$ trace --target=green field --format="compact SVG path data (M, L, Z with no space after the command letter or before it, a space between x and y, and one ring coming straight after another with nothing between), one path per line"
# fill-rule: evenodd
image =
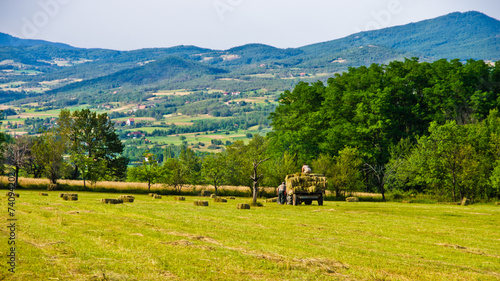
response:
M500 276L500 207L489 205L456 206L391 203L369 203L325 202L325 206L280 206L275 203L264 203L264 207L236 210L236 203L248 202L246 197L223 203L210 202L208 207L194 206L193 201L200 197L188 197L186 202L174 201L173 196L155 200L145 195L136 195L136 202L117 205L100 204L101 198L117 198L118 194L91 193L79 192L79 202L62 201L57 192L50 192L48 197L39 196L37 191L21 191L15 206L17 219L16 238L16 252L18 261L15 274L7 273L6 257L8 232L6 227L1 227L2 236L0 280L498 280ZM0 200L6 225L7 198L3 196Z

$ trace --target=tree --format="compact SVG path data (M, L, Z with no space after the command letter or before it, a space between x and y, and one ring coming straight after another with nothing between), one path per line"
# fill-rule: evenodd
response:
M198 184L200 181L200 177L202 165L199 158L193 150L189 148L185 145L183 145L181 151L179 158L181 164L186 174L186 179L187 183L194 185Z
M345 147L334 160L335 161L331 175L332 184L336 192L339 191L344 191L344 196L346 192L350 194L354 192L359 191L363 186L363 176L360 169L363 161L357 149L355 148Z
M268 161L264 167L267 176L264 182L267 186L279 186L285 179L288 174L292 174L301 170L297 165L296 155L289 153L287 150L282 157L276 158L277 157L272 158Z
M259 166L263 163L270 159L267 155L267 149L268 143L266 139L259 135L255 135L248 145L246 145L241 141L237 141L232 145L227 147L229 172L231 182L235 185L242 185L249 186L252 191L253 204L257 204L257 195L259 191L259 182L265 176L259 172Z
M187 184L188 178L188 172L185 165L183 165L179 159L173 158L168 158L161 167L161 176L159 180L161 182L168 185L173 186L176 191L181 195L182 187Z
M45 170L45 165L44 160L39 157L35 152L36 147L39 141L40 141L40 137L33 137L30 141L30 148L32 152L29 157L27 157L26 161L23 167L25 171L29 174L32 174L34 178L39 178L44 174Z
M15 184L17 187L18 183L19 172L22 167L25 166L28 161L28 158L31 157L31 148L32 146L30 137L25 135L18 138L13 142L8 144L7 145L4 152L4 159L6 164L14 167L15 177Z
M479 196L487 183L487 173L484 168L486 166L484 158L480 155L472 145L467 133L469 129L469 126L458 125L454 120L443 125L439 125L433 121L429 129L430 135L419 138L417 145L409 157L409 161L412 165L409 175L414 176L409 180L425 186L427 191L442 197L450 198L454 201L463 199L465 197L473 199Z
M224 182L226 177L227 169L226 154L210 154L204 158L202 168L203 175L206 181L212 183L214 187L216 196L218 193L218 187Z
M332 179L334 175L335 171L335 158L325 154L320 154L318 158L313 160L311 165L313 170L314 171L320 174L323 174L328 179L329 185L328 185L330 189L334 189L331 191L335 191L336 196L339 197L340 195L340 185L335 184Z
M494 169L489 179L489 182L493 190L492 191L494 192L491 193L496 194L497 199L498 198L500 198L500 161L496 161Z
M53 132L45 132L35 140L32 151L35 160L34 162L41 167L42 167L45 174L52 184L56 184L58 179L60 179L62 174L64 164L64 160L63 156L67 148L64 139L57 134Z
M158 180L160 176L159 172L158 161L155 154L146 151L143 155L143 161L141 166L130 168L128 171L128 181L137 181L141 182L145 181L148 182L148 191L150 191L150 186Z
M70 157L76 168L81 170L85 185L85 180L89 178L93 185L99 180L107 176L114 177L120 177L125 175L127 159L120 156L123 151L124 146L114 128L114 124L106 114L98 114L87 109L76 111L71 114L66 110L62 110L59 117L59 130L61 134L67 136L69 143Z

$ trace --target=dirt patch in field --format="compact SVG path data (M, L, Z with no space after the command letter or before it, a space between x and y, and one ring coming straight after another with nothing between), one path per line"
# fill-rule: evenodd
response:
M494 255L482 252L482 251L470 249L464 246L449 244L443 243L445 244L436 244L439 246L448 247L446 248L451 248L462 251L463 252L472 254L485 256L497 258L500 258L500 256L496 255Z

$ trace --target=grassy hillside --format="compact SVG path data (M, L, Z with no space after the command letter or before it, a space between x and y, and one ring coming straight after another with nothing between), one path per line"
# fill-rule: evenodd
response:
M102 198L117 198L118 194L109 194L80 192L77 202L62 201L57 192L48 192L50 196L40 196L34 191L20 191L20 198L16 198L17 230L16 248L18 260L15 274L7 273L7 262L0 263L0 279L13 280L203 280L314 280L498 280L500 273L500 215L500 208L489 205L457 206L390 203L365 203L325 202L325 206L281 206L274 203L264 203L264 207L241 210L236 209L236 203L245 203L247 199L238 198L227 203L217 203L209 200L209 207L198 207L192 203L201 197L187 197L185 201L175 201L173 197L154 199L145 195L137 195L134 203L111 205L99 203ZM6 209L6 197L0 199L2 208ZM4 262L6 254L4 245L1 251ZM7 227L0 230L7 238Z

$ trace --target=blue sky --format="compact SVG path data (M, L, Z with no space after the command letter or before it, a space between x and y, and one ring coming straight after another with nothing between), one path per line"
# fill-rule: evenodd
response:
M500 20L500 0L494 0L363 0L340 1L336 0L160 0L0 0L0 31L22 38L39 39L65 43L78 47L126 50L155 47L169 47L179 45L195 45L201 47L217 49L225 49L249 43L261 43L283 48L297 47L344 37L356 32L410 23L436 17L457 11L463 12L473 10L479 11Z

